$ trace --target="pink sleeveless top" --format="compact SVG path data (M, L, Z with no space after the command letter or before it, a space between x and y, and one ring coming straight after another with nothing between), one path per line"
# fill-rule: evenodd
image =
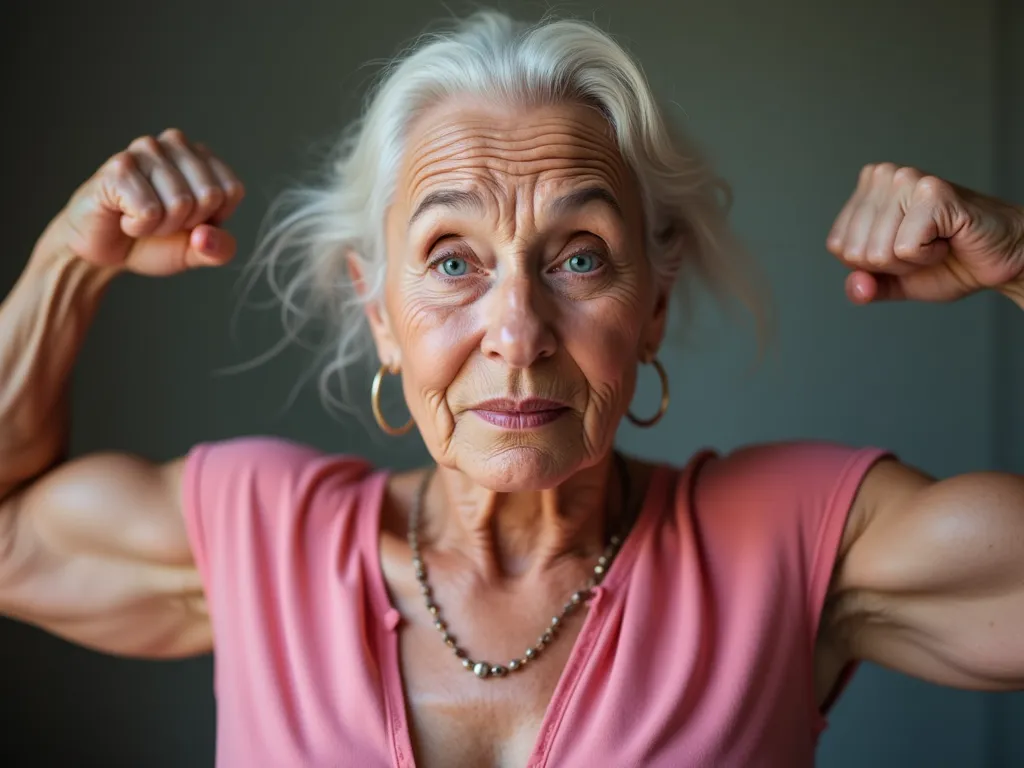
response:
M748 448L722 458L701 452L682 471L662 466L655 471L643 509L602 586L598 588L546 714L528 766L644 768L810 766L825 720L815 704L813 658L815 634L848 510L862 477L883 452L824 443L792 443ZM390 603L378 560L379 515L387 475L352 457L334 456L278 439L246 438L197 446L188 456L185 475L185 516L195 558L205 583L215 639L215 689L218 707L217 756L218 768L414 767L397 653L402 618Z

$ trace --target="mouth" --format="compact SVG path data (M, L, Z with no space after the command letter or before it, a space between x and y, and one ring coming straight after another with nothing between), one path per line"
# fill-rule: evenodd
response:
M537 428L552 423L571 410L561 402L537 398L530 398L523 400L495 399L479 403L471 409L474 414L483 420L495 426L506 429L528 429Z

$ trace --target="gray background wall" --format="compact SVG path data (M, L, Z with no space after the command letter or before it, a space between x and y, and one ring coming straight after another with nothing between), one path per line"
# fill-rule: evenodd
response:
M824 236L863 163L883 159L919 166L962 183L1024 201L1024 56L1016 42L1024 35L1024 7L1013 0L864 0L858 3L737 0L703 2L606 0L591 16L638 52L653 83L713 154L736 189L735 223L765 268L779 310L779 340L767 364L749 374L751 338L702 307L695 335L662 355L672 374L673 405L664 423L646 433L624 426L620 444L641 455L679 463L703 444L725 449L764 439L814 437L886 446L938 476L991 466L1024 471L1024 318L1009 304L984 295L950 306L851 307L842 296L843 269L823 249ZM5 135L0 292L11 286L36 237L77 184L132 137L176 124L217 149L248 183L250 194L233 227L247 253L270 197L310 167L310 150L356 113L372 60L387 56L446 9L435 2L291 3L182 0L173 4L107 0L59 13L44 3L0 16ZM162 459L180 454L195 442L246 433L279 434L400 466L415 465L425 454L415 439L385 443L357 422L326 420L310 386L283 408L309 357L291 351L248 373L219 377L214 370L250 359L281 337L273 312L244 312L235 338L229 334L239 272L225 269L163 281L126 278L113 287L75 373L73 450L127 449ZM215 718L209 658L167 664L117 660L75 648L33 629L4 621L0 626L0 765L211 766ZM1024 762L1024 697L944 690L869 666L862 670L836 709L818 755L822 766L1011 766ZM509 7L534 18L542 8L534 3Z

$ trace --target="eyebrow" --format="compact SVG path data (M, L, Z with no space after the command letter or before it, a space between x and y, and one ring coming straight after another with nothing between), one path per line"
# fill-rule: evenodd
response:
M483 200L477 192L460 190L439 190L427 194L417 206L408 223L410 227L418 219L424 215L432 208L441 207L469 210L480 212L485 208ZM580 209L593 202L602 202L613 210L620 218L624 218L623 212L616 198L605 187L593 186L572 191L555 199L550 206L551 213L558 216Z
M593 202L602 202L612 209L620 218L624 218L623 212L616 198L605 187L593 186L575 190L558 198L551 203L550 210L555 215L562 215L586 206Z
M482 199L476 192L457 190L438 190L425 196L409 219L408 226L410 226L419 218L432 208L439 207L474 210L478 212L484 210L484 204Z

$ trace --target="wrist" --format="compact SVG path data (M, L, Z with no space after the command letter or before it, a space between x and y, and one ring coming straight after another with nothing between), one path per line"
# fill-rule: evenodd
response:
M73 282L80 288L84 288L87 292L102 291L113 278L122 271L119 267L96 265L78 256L70 247L71 237L68 225L62 212L50 224L36 243L25 269L25 275L29 277L46 277L58 274L66 274L74 277Z

